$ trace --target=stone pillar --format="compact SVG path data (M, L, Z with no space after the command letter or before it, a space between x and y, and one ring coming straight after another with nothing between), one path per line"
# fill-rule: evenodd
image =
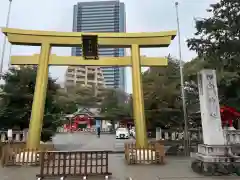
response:
M25 142L26 142L28 133L28 129L24 129L23 132L23 137L22 141Z
M176 132L171 132L171 140L176 140Z
M203 143L209 145L224 145L224 136L222 126L220 111L218 93L217 83L216 78L216 74L215 70L208 70L206 69L201 71L198 75L198 81L199 95L200 103L201 117L202 125L203 139Z
M5 142L6 140L6 138L5 133L1 133L1 142Z
M15 137L15 141L18 141L16 142L20 141L20 132L17 132Z
M162 135L161 128L160 127L156 127L156 140L161 140L162 139Z
M13 130L12 129L8 129L7 133L8 141L12 141L13 139Z
M169 140L169 133L168 132L164 132L164 138L165 140Z
M117 121L118 122L114 124L114 127L115 129L119 127L119 122Z

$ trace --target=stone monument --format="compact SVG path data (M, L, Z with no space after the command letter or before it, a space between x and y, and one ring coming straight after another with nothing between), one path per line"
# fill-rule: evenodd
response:
M201 71L198 75L198 81L199 93L201 116L202 126L203 140L203 144L198 144L198 149L197 153L191 153L191 157L193 158L192 165L193 171L207 175L224 175L231 174L235 173L240 174L240 146L237 144L239 143L240 131L235 131L231 130L229 131L223 130L222 125L220 110L218 94L217 82L216 77L216 70L211 70L206 69Z
M207 70L202 70L198 75L198 81L199 95L200 103L201 117L203 136L203 143L209 145L224 145L224 139L222 126L221 119L219 101L218 95L218 91L216 79L216 74L215 70L209 70L205 69Z

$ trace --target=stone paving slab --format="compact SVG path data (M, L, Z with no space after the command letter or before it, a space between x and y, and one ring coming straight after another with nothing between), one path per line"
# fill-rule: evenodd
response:
M79 133L75 132L77 133L58 134L54 137L53 138L53 142L58 150L100 150L119 151L123 151L124 149L124 143L127 142L133 142L136 140L132 139L115 139L115 135L113 134L102 134L100 138L93 134L84 133L80 132Z
M163 165L127 165L124 160L124 155L118 154L112 154L109 158L109 171L113 173L111 179L116 180L126 180L127 177L131 177L134 180L165 180L169 179L178 180L200 180L198 179L209 180L239 180L239 177L228 176L226 177L205 177L197 174L192 171L190 167L190 158L181 158L175 157L177 158L170 157L166 159L167 164ZM39 167L8 167L6 168L0 168L0 180L35 180L36 176L39 172ZM99 180L104 178L94 178ZM66 180L74 180L69 178ZM91 180L92 178L88 178Z
M62 150L64 151L69 150L73 151L74 150L93 150L91 151L98 150L106 150L115 152L119 153L123 153L124 151L124 145L126 142L130 143L135 141L136 140L132 138L128 139L115 139L115 135L113 134L102 134L100 138L99 138L95 135L90 133L76 132L74 133L61 133L56 135L53 139L53 143L55 144L55 148L58 150ZM170 146L165 146L166 153L169 147Z
M131 177L134 180L166 180L170 179L175 180L197 180L201 179L206 180L226 180L231 179L235 180L240 179L239 177L207 177L201 176L193 172L190 167L190 158L178 157L167 157L165 165L127 165L124 160L124 154L111 154L109 157L109 171L113 173L112 180L126 180L127 177ZM135 141L131 139L125 140L116 140L114 135L101 135L101 138L97 138L95 135L84 133L65 134L57 134L53 139L54 144L58 150L110 150L114 151L123 150L125 142L130 142ZM9 167L7 168L0 168L0 180L36 180L36 174L39 174L40 170L38 167ZM96 180L100 180L101 178L95 178ZM69 177L67 180L71 180Z

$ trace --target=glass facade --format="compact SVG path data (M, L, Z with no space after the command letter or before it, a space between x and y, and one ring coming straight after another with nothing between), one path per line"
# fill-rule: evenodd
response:
M81 2L74 6L73 25L73 31L76 32L126 32L125 9L125 4L118 1L99 1L97 2ZM125 91L125 68L121 67L101 67L103 74L106 87L115 88L119 88ZM99 56L110 56L117 57L125 55L125 50L121 48L105 48L103 49L99 49ZM72 50L72 56L81 56L82 52L81 48L75 46Z

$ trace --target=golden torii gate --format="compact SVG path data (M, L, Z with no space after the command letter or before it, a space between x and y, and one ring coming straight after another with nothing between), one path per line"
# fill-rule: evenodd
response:
M40 55L26 56L11 56L11 65L38 65L36 83L29 129L29 133L27 141L27 148L36 148L40 145L40 140L45 103L48 78L49 65L64 66L132 66L133 106L134 119L136 128L136 144L140 147L146 147L147 143L146 126L144 108L144 103L141 80L141 66L167 66L168 63L166 58L140 57L140 48L153 47L168 47L176 35L176 31L171 31L151 33L92 33L70 32L61 32L41 31L27 30L7 28L3 28L2 31L8 38L9 42L14 45L41 46L41 50ZM83 43L84 37L89 37L98 41L96 45L98 45L102 48L131 48L131 57L96 57L86 60L86 57L64 57L53 55L51 55L51 47L81 47ZM96 50L96 46L89 41L88 46Z

